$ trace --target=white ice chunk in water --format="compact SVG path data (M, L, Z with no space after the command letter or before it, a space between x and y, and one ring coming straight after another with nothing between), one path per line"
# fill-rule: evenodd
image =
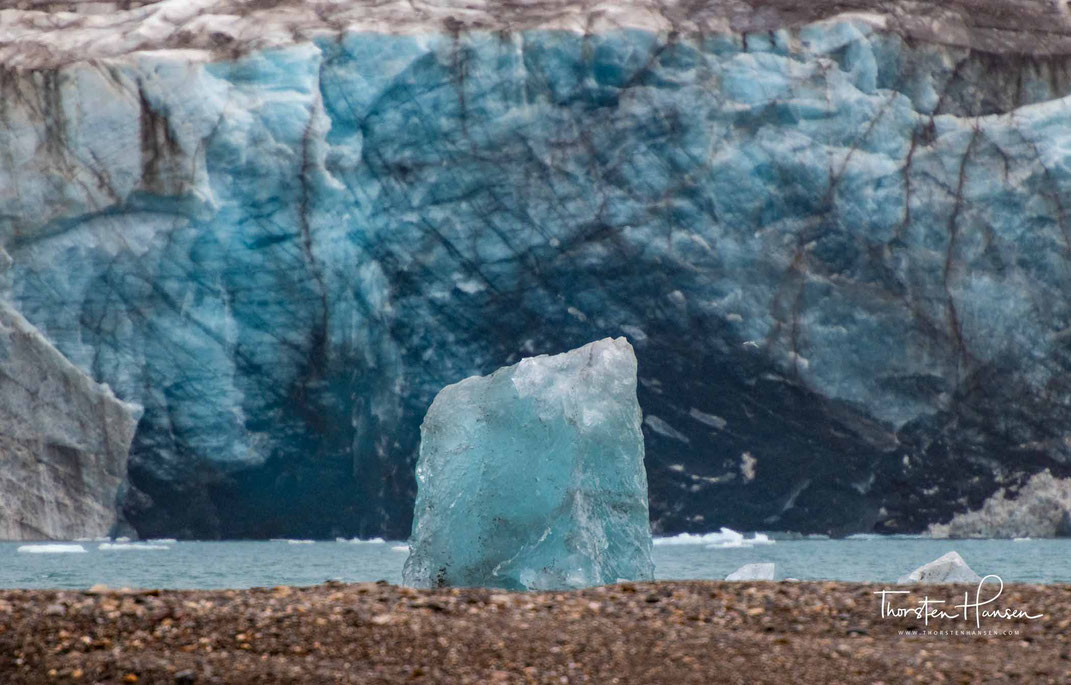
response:
M636 357L626 338L600 340L563 354L528 358L485 377L471 377L441 390L423 421L417 475L418 491L410 549L403 573L406 584L417 586L482 586L516 590L576 588L627 580L652 580L653 572L641 414L636 395Z
M71 553L86 553L85 548L79 544L33 544L29 545L22 545L17 548L17 553L30 554L48 554Z
M749 581L754 580L767 581L771 581L775 579L775 569L776 565L773 563L751 563L744 565L726 577L726 581Z
M899 578L898 584L954 583L966 583L977 584L983 579L974 572L957 552L951 551L935 560L916 569L910 573Z
M98 546L98 550L103 551L165 551L170 549L168 545L140 543L103 543Z
M774 544L773 540L763 533L754 533L751 538L745 537L745 535L729 528L722 527L719 532L700 534L683 533L675 536L655 539L653 543L656 546L703 545L711 549L747 547Z

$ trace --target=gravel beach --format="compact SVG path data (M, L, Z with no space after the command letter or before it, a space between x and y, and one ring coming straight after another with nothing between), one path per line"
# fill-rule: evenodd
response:
M982 608L1044 615L1041 619L981 617L982 634L949 634L976 630L973 611L968 619L931 618L929 628L942 634L907 635L903 632L926 628L914 615L882 618L880 590L899 587L842 583L774 582L737 583L697 581L624 584L575 592L508 593L479 589L414 590L381 583L209 591L0 591L0 683L86 682L123 683L374 683L397 682L474 683L675 683L986 682L1014 680L1036 683L1068 682L1071 671L1071 585L1006 586L998 599ZM889 607L914 608L925 597L946 602L933 606L954 614L966 591L973 601L975 587L919 586L906 595L888 595ZM988 585L982 599L996 594Z

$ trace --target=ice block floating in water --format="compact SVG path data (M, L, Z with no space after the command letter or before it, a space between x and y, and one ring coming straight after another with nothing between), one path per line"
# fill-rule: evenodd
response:
M415 586L482 586L509 589L562 589L653 578L641 413L636 394L637 362L631 345L623 338L600 340L563 354L528 358L483 377L472 377L440 390L423 420L417 473L418 489L409 554L404 569L405 583Z
M900 577L897 582L901 584L953 583L965 583L976 584L981 582L982 578L970 568L962 557L956 551L951 551L937 559L921 566L910 573Z

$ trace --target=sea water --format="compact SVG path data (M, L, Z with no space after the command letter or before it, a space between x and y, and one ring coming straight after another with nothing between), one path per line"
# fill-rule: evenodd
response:
M289 540L206 542L164 540L128 543L111 541L46 543L0 543L0 588L44 588L85 589L100 583L111 587L192 589L197 588L240 588L281 585L309 585L331 580L358 582L383 580L396 584L401 582L401 569L409 549L403 541L303 541ZM943 540L906 536L858 536L846 539L805 538L792 540L777 536L743 535L725 531L704 536L656 538L654 558L658 580L721 579L745 563L770 562L777 564L777 578L892 583L903 574L952 550L958 551L979 575L997 574L1006 582L1035 583L1071 583L1071 539L1005 540Z

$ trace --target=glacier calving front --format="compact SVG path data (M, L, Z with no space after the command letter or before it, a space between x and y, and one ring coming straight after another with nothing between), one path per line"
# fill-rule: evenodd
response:
M917 530L1043 468L1067 476L1071 426L1071 301L1071 239L1065 204L1071 193L1071 125L1060 57L995 62L966 48L906 40L873 18L855 17L755 33L678 34L641 27L598 30L340 31L290 45L216 54L169 48L5 72L0 82L0 236L13 259L8 298L75 364L145 410L132 451L126 514L144 535L313 536L405 534L410 524L417 425L434 393L447 382L531 355L625 332L636 343L647 422L652 516L657 529Z

